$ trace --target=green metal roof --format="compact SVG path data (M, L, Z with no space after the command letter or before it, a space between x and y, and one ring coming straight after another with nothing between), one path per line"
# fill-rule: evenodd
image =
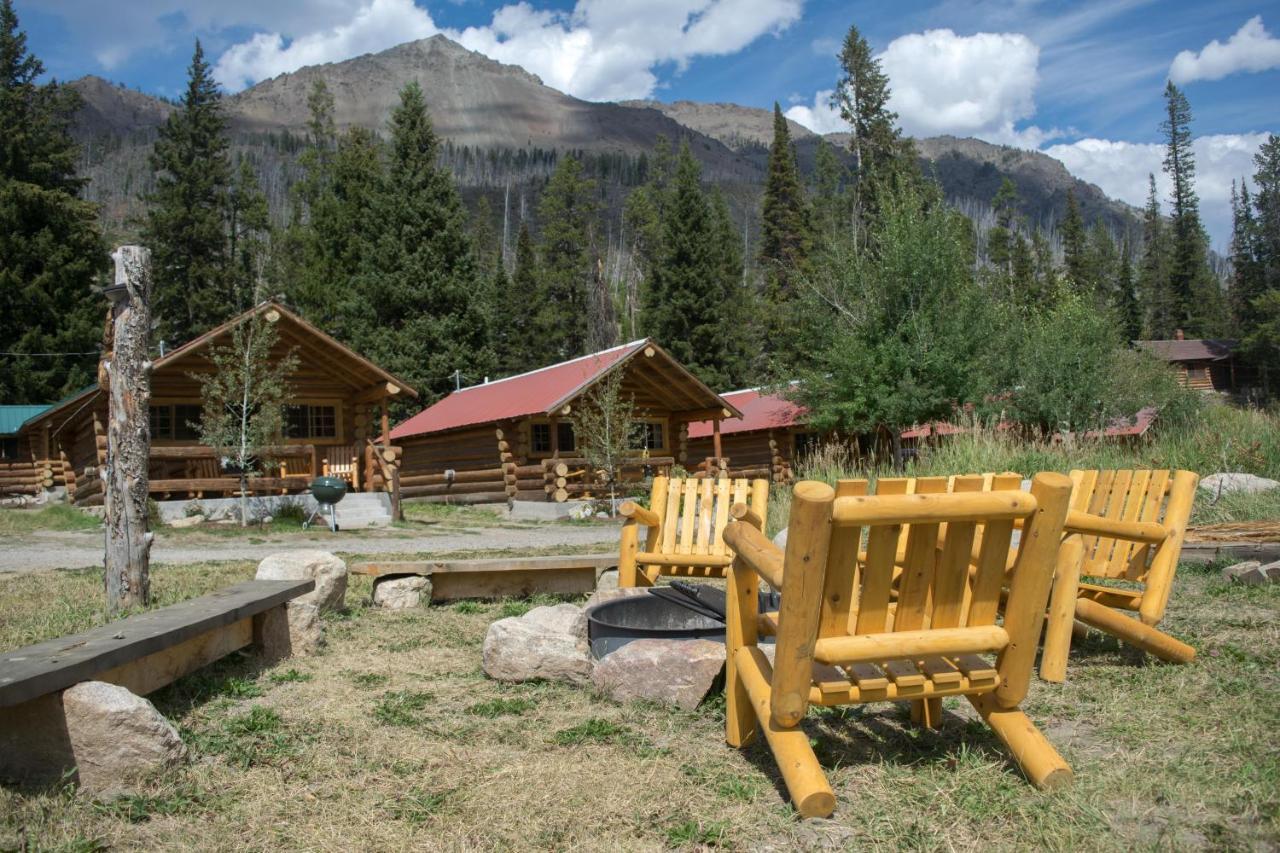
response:
M51 408L52 404L37 404L33 405L0 405L0 435L15 434L27 420L40 414Z

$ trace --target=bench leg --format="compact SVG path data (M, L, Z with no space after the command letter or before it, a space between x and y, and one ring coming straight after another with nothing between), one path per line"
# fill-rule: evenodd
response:
M1040 677L1046 681L1061 683L1065 678L1071 643L1083 549L1081 538L1075 535L1068 538L1060 547L1047 617L1040 669Z
M286 604L282 604L253 616L253 645L265 663L273 663L291 657L293 652Z
M1009 750L1019 767L1033 785L1042 790L1050 790L1070 784L1073 779L1073 771L1053 746L1020 709L1002 709L996 704L994 694L988 693L975 696L971 695L967 697L976 709Z
M911 721L915 724L927 728L936 730L942 727L942 700L940 696L932 698L915 700L910 701Z

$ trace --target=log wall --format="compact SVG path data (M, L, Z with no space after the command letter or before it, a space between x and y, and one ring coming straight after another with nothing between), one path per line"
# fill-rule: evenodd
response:
M728 460L727 475L735 478L766 478L774 482L788 482L793 478L795 441L791 429L776 429L725 434L720 437L723 457ZM713 452L713 438L688 438L686 468L692 471L704 469ZM714 474L724 473L717 469Z

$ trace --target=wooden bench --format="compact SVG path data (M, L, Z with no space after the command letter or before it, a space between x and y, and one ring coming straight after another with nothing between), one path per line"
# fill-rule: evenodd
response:
M61 759L60 745L46 735L61 717L61 691L84 681L102 681L123 686L143 696L239 649L256 644L270 660L288 655L286 602L314 589L314 580L250 580L207 595L121 619L87 631L0 653L0 779L31 780L49 772L51 763Z
M469 598L525 597L537 593L572 595L594 592L600 573L618 566L618 554L604 554L426 561L388 561L357 564L350 569L350 573L381 577L411 575L430 576L432 583L432 601L446 601Z

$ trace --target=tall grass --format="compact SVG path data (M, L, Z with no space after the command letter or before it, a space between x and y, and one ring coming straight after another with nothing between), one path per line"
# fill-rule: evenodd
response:
M966 425L965 431L920 447L917 455L896 471L890 458L876 455L857 456L844 444L823 444L797 462L797 478L834 482L841 478L865 478L873 481L882 476L932 476L994 472L1016 472L1027 478L1040 471L1069 471L1076 468L1165 468L1193 470L1204 476L1215 472L1238 471L1280 480L1280 414L1224 405L1207 405L1186 421L1157 423L1148 435L1138 440L1028 440L1010 431L976 421ZM790 504L790 489L775 489L770 498L769 527L772 532L785 526ZM1244 501L1241 518L1221 506L1213 520L1248 520L1275 503L1274 498Z

